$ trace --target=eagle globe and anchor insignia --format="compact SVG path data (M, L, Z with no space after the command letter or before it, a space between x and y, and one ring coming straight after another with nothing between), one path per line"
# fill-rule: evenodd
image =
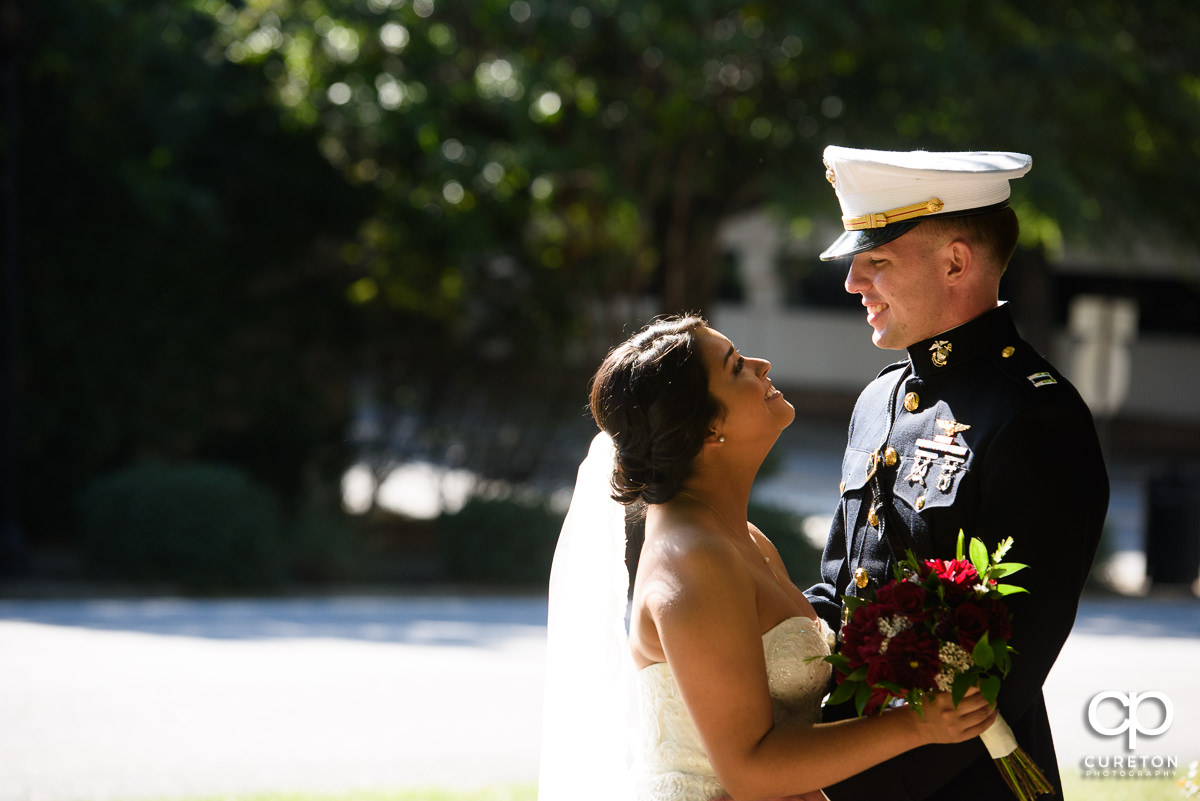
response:
M931 345L930 350L932 353L931 359L933 364L937 367L944 367L947 363L952 350L952 345L950 341L942 340L937 340Z
M952 419L948 420L937 419L935 424L945 432L932 438L920 438L916 440L913 466L906 478L909 484L919 484L924 488L931 467L936 463L940 463L941 467L935 483L936 488L943 493L950 492L955 477L967 460L970 451L966 446L955 444L957 435L970 429L970 425L964 424Z

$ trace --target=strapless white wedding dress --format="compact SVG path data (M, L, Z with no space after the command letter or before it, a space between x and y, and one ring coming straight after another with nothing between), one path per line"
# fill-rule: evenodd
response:
M728 795L717 778L686 709L670 668L666 663L656 663L638 671L638 687L640 695L639 727L641 739L636 770L636 798L640 801L709 801ZM812 725L820 721L820 702L826 691L831 666L822 660L806 661L808 657L828 655L831 632L825 621L800 616L787 619L765 633L762 637L775 724Z

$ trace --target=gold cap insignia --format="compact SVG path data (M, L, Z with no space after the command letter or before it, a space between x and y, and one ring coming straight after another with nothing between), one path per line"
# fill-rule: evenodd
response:
M828 182L836 189L836 175L832 167L828 164L828 160L823 162L826 167L826 171L825 176Z

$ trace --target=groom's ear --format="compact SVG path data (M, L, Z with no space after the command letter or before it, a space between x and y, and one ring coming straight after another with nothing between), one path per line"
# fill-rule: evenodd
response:
M974 255L972 247L962 239L955 239L945 245L945 273L948 285L956 285L966 278L972 266Z

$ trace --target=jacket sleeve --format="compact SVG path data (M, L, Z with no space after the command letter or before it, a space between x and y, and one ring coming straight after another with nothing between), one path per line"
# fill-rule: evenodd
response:
M1108 504L1109 485L1091 417L1083 403L1029 407L1009 420L994 437L980 466L980 504L964 527L967 537L980 537L991 551L998 542L1011 535L1015 542L1006 560L1030 565L1011 580L1029 592L1006 597L1013 615L1012 668L1002 686L998 700L1000 712L1020 736L1022 718L1043 704L1041 688L1073 625L1082 589L1094 558ZM986 758L986 751L978 739L959 744L927 746L908 752L825 790L831 801L881 797L919 801L928 798L979 758Z
M1090 415L1081 403L1078 410L1055 407L1032 409L1011 421L996 438L983 473L984 489L974 531L966 532L983 540L990 549L1009 535L1015 540L1006 560L1030 565L1012 577L1011 581L1029 592L1007 597L1013 616L1013 666L1002 687L999 706L1006 718L1019 719L1035 701L1041 701L1041 688L1073 626L1081 593L1094 560L1108 506L1109 482Z

